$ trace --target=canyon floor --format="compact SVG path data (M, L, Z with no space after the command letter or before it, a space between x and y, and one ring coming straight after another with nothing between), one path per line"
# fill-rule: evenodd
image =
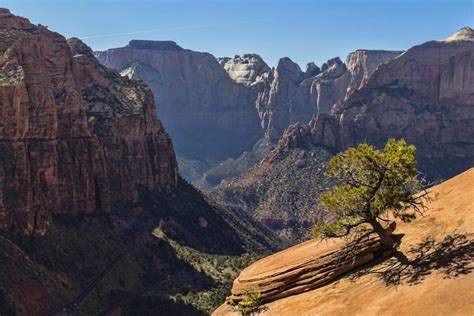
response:
M336 281L320 288L265 304L258 311L258 315L471 315L474 308L474 222L474 167L467 171L430 189L431 201L427 204L428 208L424 214L411 223L399 223L395 233L400 242L397 251L389 257L381 258L343 276ZM313 240L293 247L257 261L242 273L272 274L271 268L280 269L285 257L288 263L299 261L298 254L307 257L308 253L299 251L302 246L316 255L329 244ZM212 315L236 315L231 306L223 304Z

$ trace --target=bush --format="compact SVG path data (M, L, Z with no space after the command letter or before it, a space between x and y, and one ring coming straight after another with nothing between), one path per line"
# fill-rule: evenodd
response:
M257 290L245 290L243 296L242 301L239 302L234 308L240 315L245 316L249 316L253 315L257 313L260 307L261 303L260 299L261 295L261 292Z

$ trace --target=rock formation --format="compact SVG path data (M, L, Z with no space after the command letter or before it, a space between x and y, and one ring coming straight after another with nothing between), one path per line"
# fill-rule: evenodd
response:
M158 314L182 314L191 315L208 313L215 303L199 295L195 305L173 302L168 297L177 293L210 293L224 297L228 284L224 284L243 263L253 260L251 254L272 249L281 242L265 226L254 222L248 215L210 203L202 194L178 176L176 159L171 141L157 117L152 92L142 82L128 79L100 64L86 45L76 38L68 40L44 27L31 24L27 19L15 16L5 9L0 9L0 315L53 315L79 312L90 315L113 313L119 309L125 314L145 314L150 310ZM179 50L173 43L135 43L141 49ZM194 259L213 269L217 261L222 271L197 271Z
M309 226L322 215L317 208L319 196L331 183L324 175L324 164L333 153L367 142L380 148L385 144L388 138L402 138L417 147L418 169L424 173L429 180L448 178L474 165L474 59L474 41L470 41L473 31L466 28L449 38L456 40L433 41L416 46L375 68L369 60L377 60L379 53L358 51L348 57L347 71L337 70L347 66L336 60L323 65L321 72L315 78L332 73L340 75L334 80L324 82L334 86L340 79L349 85L347 94L341 97L329 113L317 113L307 125L296 124L287 128L276 145L261 162L240 176L224 183L211 193L219 201L241 207L249 212L256 218L283 234L288 229L296 229ZM372 75L364 74L365 69L374 71ZM363 81L350 82L352 77Z
M288 146L285 152L279 152L279 147L271 149L263 160L236 178L224 182L215 188L209 191L209 195L219 202L237 207L249 213L256 219L271 228L283 237L293 241L305 238L316 219L325 216L317 208L320 194L333 185L332 181L324 176L325 169L324 165L335 153L313 145L309 142L304 142L304 138L307 133L299 135L294 130L307 131L302 125L295 125L290 127L292 138L287 138L283 136Z
M330 111L334 104L343 99L348 91L359 88L362 84L375 70L377 66L393 58L402 52L394 51L359 50L348 55L345 64L338 58L330 59L319 68L313 63L308 64L304 73L298 65L287 58L280 59L270 79L271 83L261 88L257 100L256 105L260 115L266 138L271 141L277 141L287 127L295 123L307 124L315 113L325 113Z
M256 54L237 55L233 58L215 58L210 54L196 52L179 47L176 43L168 41L141 41L133 40L125 47L95 53L101 63L116 70L129 77L142 79L152 88L156 101L157 111L173 139L183 173L195 184L203 188L202 183L208 183L204 174L208 171L213 174L213 168L226 159L236 158L245 151L250 151L256 142L265 136L265 142L274 143L291 123L307 124L316 112L328 112L334 104L345 96L348 88L351 84L355 88L374 71L377 65L394 57L400 52L372 51L359 51L349 58L347 67L339 58L331 59L320 68L313 63L309 63L304 71L295 63L288 58L282 58L273 70Z
M465 36L453 35L456 41L432 41L413 47L403 54L378 68L363 87L351 93L333 109L333 114L316 115L307 127L314 143L334 148L341 149L363 142L368 142L381 147L389 137L403 138L416 146L421 168L435 176L447 177L461 171L474 164L474 93L474 43L470 40L464 40L467 31L463 28L459 33Z
M102 66L95 59L90 49L77 39L72 39L69 43L59 34L48 31L46 27L33 25L26 19L14 16L4 8L0 13L0 160L0 229L23 234L45 234L52 225L52 214L65 213L76 214L110 210L114 203L137 200L139 185L151 190L175 186L177 182L177 166L171 141L156 115L151 91L141 83L121 77L117 73Z
M271 71L270 67L266 64L260 56L256 54L245 54L241 56L237 55L233 58L224 57L222 58L218 58L218 61L233 80L246 86L249 87L258 81L263 80L264 77L269 75Z
M322 286L332 282L340 275L369 262L382 255L390 253L394 250L383 252L380 239L376 234L372 234L365 241L358 244L346 244L348 240L340 239L335 239L327 241L311 240L282 251L257 261L242 271L238 277L234 280L231 295L226 300L228 304L235 305L240 302L247 291L260 291L260 303L267 303L275 300L302 293ZM387 228L388 233L392 233L396 227L394 221Z
M474 307L472 296L474 289L474 230L474 200L471 195L474 190L474 168L429 189L432 200L428 204L424 214L410 223L397 222L395 234L401 238L396 252L392 255L381 258L344 275L335 282L304 292L300 291L291 296L282 297L261 306L258 315L421 315L429 314L442 315L471 315ZM313 267L323 252L335 246L336 241L323 242L309 241L262 259L244 269L234 284L243 287L245 280L252 280L251 286L261 284L264 288L273 287L283 293L285 285L291 285ZM229 304L224 304L214 312L212 316L238 315ZM308 288L315 284L309 282L304 285ZM279 275L281 283L277 282Z
M262 135L258 114L255 108L253 92L245 86L232 80L213 55L183 49L173 42L147 41L131 41L128 46L96 53L97 58L102 64L117 70L131 78L142 79L149 85L154 94L158 113L174 142L177 154L187 159L194 159L211 163L219 162L229 157L235 157L245 150L249 150Z

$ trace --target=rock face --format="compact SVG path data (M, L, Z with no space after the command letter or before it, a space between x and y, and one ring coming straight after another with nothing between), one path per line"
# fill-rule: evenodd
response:
M154 94L159 115L174 141L177 153L187 159L196 159L202 161L218 162L230 157L235 157L245 150L249 150L262 135L258 114L255 108L253 91L231 79L213 55L182 49L173 42L139 41L131 41L129 46L96 53L98 60L103 64L119 71L130 78L141 78L150 86ZM239 73L236 77L242 76L249 80L258 73L260 69L250 70L248 74ZM253 63L257 58L244 56L245 60ZM233 70L241 70L241 67L235 66Z
M333 148L342 149L363 142L367 142L381 147L389 137L402 138L417 146L417 155L421 160L420 166L434 175L446 177L461 171L474 164L474 142L472 136L474 132L474 42L461 39L454 41L431 41L412 48L403 54L378 68L363 87L350 94L333 109L333 113L329 115L317 115L308 126L313 142ZM438 162L443 162L443 166L431 168Z
M225 70L233 80L246 86L249 87L257 81L263 80L263 77L267 77L271 72L270 68L263 60L259 55L253 54L245 54L241 56L238 55L233 58L218 58L219 63L222 65Z
M445 179L474 165L474 63L474 41L465 40L467 32L465 28L455 35L456 41L432 41L415 47L376 67L372 75L364 74L375 67L369 60L377 60L378 52L358 51L348 57L347 71L342 71L345 66L336 60L324 65L316 78L329 73L339 74L338 79L325 82L332 85L340 80L349 85L347 95L341 97L330 113L317 113L307 125L296 124L287 128L276 145L260 163L242 175L221 185L212 193L218 200L234 205L238 205L249 212L255 217L281 233L287 230L307 227L322 215L317 208L320 193L332 185L324 175L324 164L333 153L367 142L380 148L391 138L402 138L417 147L418 169L424 173L429 180ZM350 78L357 78L352 84ZM317 85L325 81L315 81Z
M470 27L463 27L458 31L454 33L454 34L443 40L445 42L467 41L474 41L474 30Z
M221 203L235 206L247 212L259 221L265 224L286 239L295 240L305 239L315 220L324 216L317 207L320 194L332 185L332 181L324 176L325 169L324 165L334 153L323 148L315 146L308 142L304 142L305 133L297 136L295 129L306 132L305 128L299 124L290 127L292 138L286 138L288 147L283 152L279 152L279 147L270 150L263 160L236 178L222 183L214 189L209 191L209 195Z
M259 111L266 138L272 141L277 141L287 127L295 123L307 124L315 113L325 113L330 111L334 104L345 97L348 90L358 89L362 84L375 70L378 65L388 61L401 53L396 51L359 50L348 55L346 63L337 58L329 60L319 68L313 63L308 64L304 73L297 65L288 58L280 59L274 71L273 76L269 77L272 81L261 89L256 105Z
M197 307L169 300L169 296L177 293L211 291L216 294L219 288L223 300L229 274L233 276L240 265L253 260L247 253L257 254L272 249L281 243L268 228L253 221L248 215L210 203L200 192L179 177L172 144L157 116L151 91L141 82L129 79L101 65L88 47L78 39L65 40L61 35L48 31L46 27L32 25L27 19L14 16L7 10L0 8L0 315L50 315L75 313L77 309L88 315L113 313L119 310L125 314L145 314L151 310L160 315L201 315L209 312L215 303L199 296ZM208 277L215 272L202 272L193 267L196 257L214 270L215 262L220 261L219 278ZM158 48L179 49L171 43L163 43ZM131 43L141 47L150 48L149 43Z
M346 59L346 64L347 68L351 75L351 84L356 85L355 88L359 88L374 72L378 66L391 60L402 53L402 51L367 50L361 49L356 51L349 54Z
M473 253L474 201L471 196L474 189L474 169L471 169L428 190L432 198L425 212L411 223L398 223L395 232L398 236L403 236L395 254L374 262L327 285L305 292L279 299L263 305L258 315L430 315L471 315L474 307L472 296L474 290ZM282 272L292 273L291 268L300 263L314 261L320 255L317 250L332 247L331 243L318 243L314 241L309 241L262 259L242 271L241 276L246 279L253 278L256 283L258 276L262 276L261 282L283 274ZM213 313L214 316L227 315L238 315L228 304L224 304ZM279 286L283 286L291 279L287 279ZM268 282L276 287L278 283ZM234 284L240 284L238 278ZM261 273L272 271L276 273Z
M236 158L245 151L250 151L257 141L264 137L266 142L275 143L286 128L293 123L307 124L316 112L328 112L336 102L344 97L348 88L352 83L356 88L360 82L371 74L378 64L391 59L400 52L370 51L361 51L351 58L349 68L338 58L330 60L319 68L313 63L308 64L304 72L296 63L287 58L282 58L272 70L257 54L247 54L230 58L215 58L209 54L183 49L173 42L165 41L131 41L128 46L95 53L98 60L105 65L114 69L131 78L142 78L153 90L159 115L174 141L184 175L193 175L195 185L205 182L203 173L215 167L221 162L229 158Z
M333 281L340 275L369 262L382 255L382 245L380 239L376 234L372 234L364 241L357 245L347 245L345 239L335 239L327 241L313 240L308 241L262 259L254 263L242 271L238 277L234 280L231 295L226 300L227 304L235 305L241 301L247 290L259 290L261 303L266 303L293 295L298 294L320 287ZM392 233L397 225L393 222L387 228L387 232ZM388 250L385 254L392 252L394 250Z
M124 78L100 65L93 56L91 50L77 39L72 39L69 43L59 34L48 31L46 27L33 25L26 19L15 16L3 9L0 18L0 132L0 229L23 234L45 234L52 224L52 215L62 213L76 214L109 211L114 203L137 200L138 187L142 186L150 190L175 186L177 182L177 166L171 141L156 115L151 91L141 83Z

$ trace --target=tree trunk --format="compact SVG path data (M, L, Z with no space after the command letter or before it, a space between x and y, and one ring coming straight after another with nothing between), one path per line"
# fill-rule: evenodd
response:
M381 239L383 247L383 250L387 250L393 248L395 244L391 236L376 219L373 219L369 220L369 224L370 224Z

